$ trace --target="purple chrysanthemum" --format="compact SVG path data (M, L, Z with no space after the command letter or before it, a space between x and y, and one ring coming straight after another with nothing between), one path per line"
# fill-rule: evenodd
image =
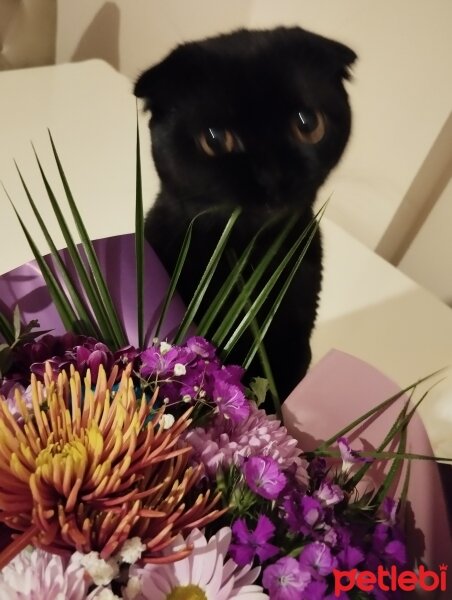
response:
M191 430L186 435L186 439L194 449L196 460L204 464L206 471L211 477L215 477L220 466L240 465L244 458L252 456L268 456L274 459L283 471L291 469L296 469L296 478L299 483L306 485L308 480L307 469L308 463L300 457L301 451L294 439L273 415L268 415L262 410L257 409L251 403L250 408L250 415L243 422L235 423L218 418L205 429L199 427Z

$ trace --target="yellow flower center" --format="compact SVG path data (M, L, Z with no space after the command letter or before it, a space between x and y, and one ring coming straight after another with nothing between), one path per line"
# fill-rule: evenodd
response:
M60 442L54 443L41 450L36 459L36 467L41 467L44 472L55 467L56 463L64 470L68 465L68 463L72 463L75 471L79 473L85 469L87 461L87 453L86 448L82 442L78 440L64 443Z
M86 451L84 445L79 441L64 442L59 442L51 444L40 452L36 459L36 466L42 466L50 462L56 457L60 460L66 461L69 456L77 463L86 458Z
M166 600L207 600L207 597L203 590L197 585L190 584L190 585L180 586L174 587L170 594L166 596Z

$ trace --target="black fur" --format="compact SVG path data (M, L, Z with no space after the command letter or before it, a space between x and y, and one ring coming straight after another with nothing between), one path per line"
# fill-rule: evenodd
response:
M349 75L348 69L356 57L353 51L341 44L298 28L280 28L269 31L241 31L179 46L160 63L142 74L136 83L135 94L144 99L152 115L150 122L153 158L161 181L161 190L146 219L145 234L168 270L172 271L188 224L196 214L212 206L242 206L243 213L234 229L230 243L238 255L268 218L279 213L286 216L297 210L302 215L298 231L313 218L312 206L318 190L343 153L350 131L350 110L343 82ZM315 320L321 281L321 237L317 234L264 341L281 397L285 397L307 370L311 356L309 341ZM179 291L186 302L190 299L226 220L223 213L201 217L196 224L189 256L189 266L180 278ZM241 147L214 157L204 154L198 137L209 128L232 131L240 140ZM320 113L325 123L325 132L321 141L306 143L294 137L293 120L300 110ZM276 233L271 229L259 238L253 260L255 264L267 249ZM210 300L225 278L231 266L223 260L206 302ZM228 361L241 362L249 340L245 338ZM281 251L287 253L289 240Z

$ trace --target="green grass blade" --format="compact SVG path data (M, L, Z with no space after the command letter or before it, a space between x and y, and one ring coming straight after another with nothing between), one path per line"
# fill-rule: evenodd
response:
M13 204L11 199L5 188L4 189L6 194L17 217L24 234L36 260L48 288L49 292L63 322L64 327L68 330L78 332L78 321L77 316L67 298L59 283L46 263L30 235L16 209Z
M175 267L173 271L163 305L156 328L155 337L159 337L161 328L165 319L170 303L174 295L179 278L186 259L191 240L193 224L194 224L194 220L192 220L187 229Z
M144 345L144 223L143 200L141 164L140 137L138 115L138 108L137 111L136 136L136 197L135 220L135 245L136 267L137 305L137 318L138 344L141 349Z
M186 312L183 318L175 338L174 343L179 343L184 339L200 305L217 266L220 260L234 225L241 212L241 208L235 208L225 227L214 251L208 262L206 269L190 302Z
M68 253L76 271L83 289L87 296L89 304L97 321L97 326L101 333L103 340L108 344L114 344L114 338L108 317L100 297L96 288L93 284L78 250L66 221L40 162L39 158L35 152L37 163L53 210L59 225L67 246Z
M63 279L78 317L79 329L80 333L96 337L100 334L95 323L85 306L83 299L74 285L65 265L41 216L32 197L27 185L16 162L15 164L16 168L30 205L37 221L43 233L52 255L54 261ZM38 163L48 195L53 193L43 172L38 159Z
M270 293L278 281L289 262L305 237L305 233L303 233L292 246L290 250L281 261L268 280L247 312L231 335L228 340L223 346L223 350L221 355L223 360L226 360L228 355L231 351L237 342L249 326L251 322L255 317L267 299ZM316 227L315 219L306 229L309 236L312 228Z
M14 341L14 331L11 323L4 314L0 312L0 334L8 345L11 345Z
M422 460L438 462L452 462L452 457L445 457L407 452L393 451L364 451L359 454L366 457L374 457L379 460L391 460L397 458L399 458L410 461L415 460ZM340 453L335 453L335 456L340 456Z
M219 313L222 307L234 289L236 285L238 277L242 274L243 270L248 263L257 236L254 237L237 262L235 262L234 266L219 291L199 322L197 329L200 336L207 337L208 333Z
M107 325L106 329L112 332L113 341L115 346L119 347L127 344L127 338L103 276L100 267L95 251L82 219L76 205L66 177L50 131L49 135L53 153L71 212L81 240L92 274L92 276L101 299L103 312L107 314Z
M191 241L193 227L197 219L208 213L214 212L218 209L209 209L204 211L203 211L194 217L189 224L186 231L183 242L181 246L176 264L173 270L168 288L159 317L155 332L155 337L159 337L161 328L165 319L169 306L176 290L177 284L188 254L189 248Z
M303 247L297 259L288 276L284 282L273 304L264 320L259 332L256 333L254 342L244 362L243 367L248 369L266 334L276 313L277 312L286 293L303 260L315 234L318 229L323 213L323 211L314 225L306 243Z
M343 428L320 445L315 451L315 453L320 453L325 450L326 450L340 438L345 436L365 421L378 413L382 413L405 394L424 382L441 373L445 369L440 369L422 378L416 382L398 392L371 409Z
M398 510L400 517L400 522L401 526L406 534L406 510L408 498L409 486L411 474L411 464L412 463L408 462L406 470L406 474L401 492Z
M264 275L269 265L273 259L297 221L298 216L293 215L288 221L260 261L254 271L245 284L223 319L220 325L212 336L212 341L217 347L221 347L226 338L230 335L232 329L250 300L250 296Z
M267 381L273 404L274 412L278 419L283 420L281 408L281 404L270 363L268 357L264 343L261 340L258 346L259 359L263 370L263 374ZM252 334L255 340L260 336L260 328L256 319L253 319L250 324ZM243 289L244 283L243 278L239 277L238 285ZM249 310L251 302L250 301L245 309Z
M278 216L268 220L266 224L256 233L238 260L235 254L230 264L231 270L223 285L199 322L197 328L199 335L210 338L209 331L220 312L223 306L233 291L237 289L237 283L242 276L244 270L248 263L257 239L267 228L282 218ZM244 286L244 283L241 283L241 290Z
M387 445L401 432L404 427L406 428L418 407L423 401L429 392L431 390L427 390L415 405L411 411L407 412L405 407L402 409L393 426L385 437L383 441L377 449L376 455L384 451ZM372 464L366 463L349 479L346 485L347 489L353 489L366 473Z
M398 456L393 459L393 462L384 480L373 497L372 500L372 504L379 507L387 496L388 492L396 478L398 476L403 465L403 458ZM400 430L400 438L398 446L397 454L405 453L407 438L407 429L408 424ZM403 417L405 416L409 406L409 401L405 402Z

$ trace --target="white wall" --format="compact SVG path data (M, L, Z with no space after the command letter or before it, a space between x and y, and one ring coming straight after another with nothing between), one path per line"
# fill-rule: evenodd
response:
M133 80L142 70L158 60L177 43L241 26L256 27L272 27L279 24L296 24L336 38L350 45L359 55L354 82L349 86L354 113L354 131L346 156L323 191L323 198L333 192L328 215L370 247L376 248L449 114L452 103L452 85L449 73L452 53L452 0L278 0L130 0L105 1L101 0L59 0L57 58L59 62L95 57L103 57Z
M432 291L441 299L452 307L452 180L450 180L446 188L399 265L402 270L422 285Z

